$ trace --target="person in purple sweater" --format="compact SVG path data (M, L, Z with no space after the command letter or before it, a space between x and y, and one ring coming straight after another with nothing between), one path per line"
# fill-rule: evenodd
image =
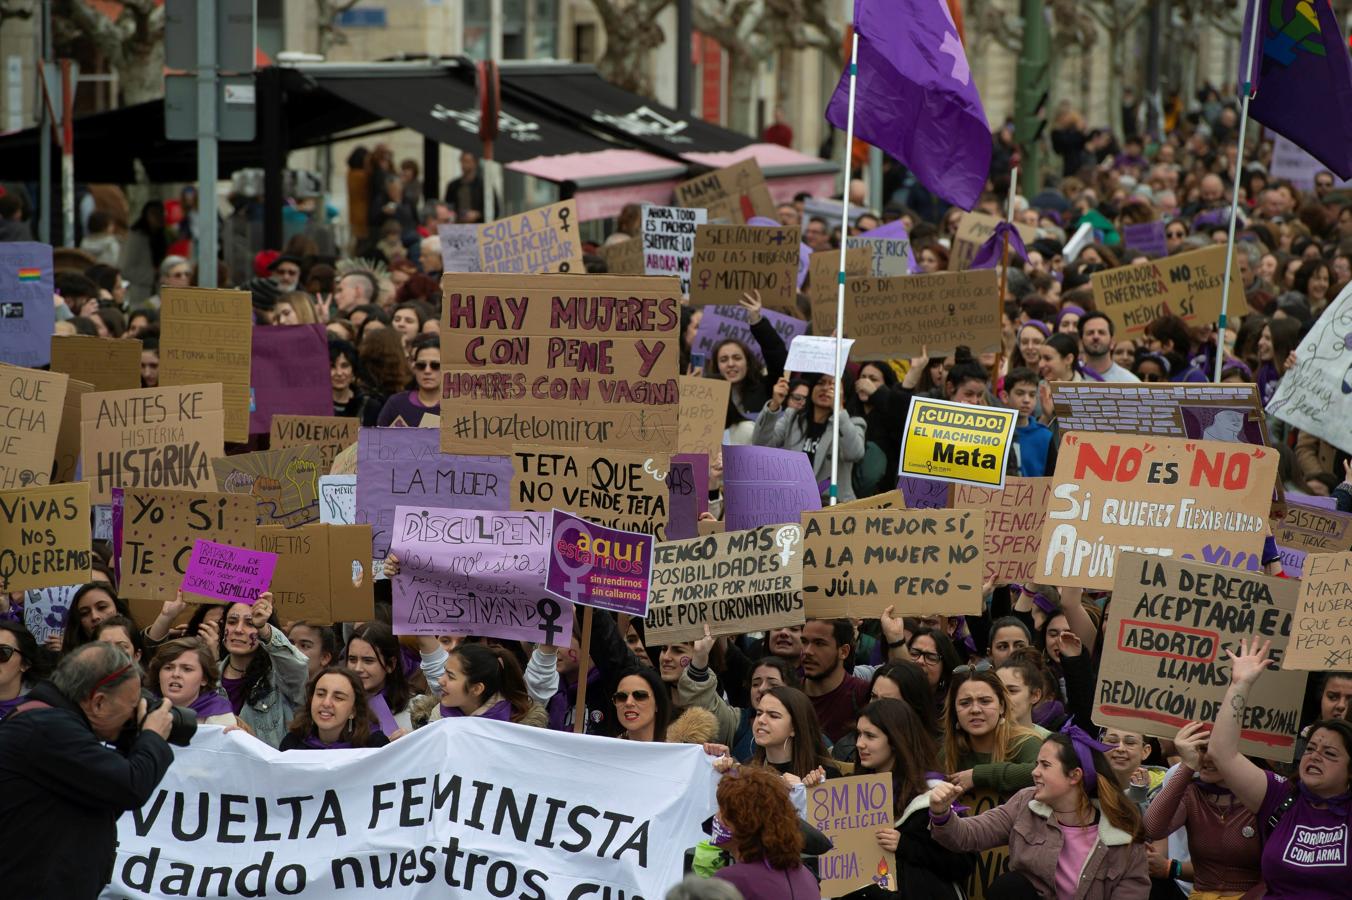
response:
M424 334L417 337L411 342L409 350L414 372L414 389L389 396L378 417L377 424L381 427L398 426L419 427L424 415L440 415L440 403L442 395L441 354L438 334Z
M804 838L787 787L775 770L754 766L744 766L722 778L717 789L718 812L713 823L713 843L728 851L737 862L716 871L713 877L730 882L739 890L744 900L819 900L820 891L817 879L800 861Z

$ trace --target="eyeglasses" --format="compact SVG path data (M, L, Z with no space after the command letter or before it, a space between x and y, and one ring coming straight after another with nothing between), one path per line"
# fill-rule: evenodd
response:
M648 701L652 696L650 692L646 690L634 690L632 694L634 701L640 703ZM612 694L612 701L616 704L621 704L627 702L631 695L631 692L621 691L617 691Z
M1172 238L1181 239L1186 237L1186 232L1182 231L1169 231L1165 233L1167 238Z
M8 645L0 645L0 664L7 663L17 654L22 658L23 655L19 648Z
M942 662L942 658L940 654L911 648L908 652L912 660L919 662L920 660L932 665L936 665Z
M808 399L808 395L804 394L792 394L787 399L789 403L801 404L806 403Z
M436 361L420 361L413 363L413 368L418 371L425 371L430 370L435 372L439 372L441 368L441 363Z

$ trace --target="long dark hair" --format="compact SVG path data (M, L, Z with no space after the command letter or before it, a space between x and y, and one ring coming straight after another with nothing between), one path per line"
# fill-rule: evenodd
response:
M881 678L886 678L896 684L903 700L914 712L927 734L936 739L942 733L932 691L925 674L918 664L910 661L894 661L883 664L876 670L870 683L870 689Z
M449 652L458 659L463 672L467 690L470 685L481 684L485 687L480 700L485 702L494 695L501 695L512 707L511 721L518 722L530 710L531 702L518 661L510 652L503 648L479 643L464 643Z
M386 673L385 683L382 693L392 713L400 713L406 709L411 698L412 691L403 667L403 660L399 643L390 626L377 621L370 621L356 627L343 650L340 662L345 665L352 641L359 639L368 644L376 654L377 660Z
M935 702L941 702L947 690L948 684L954 670L961 665L963 661L952 641L946 633L939 629L923 627L913 630L907 650L913 647L917 637L929 637L934 643L937 651L942 659L942 671L939 682L934 689Z
M667 731L671 721L673 708L669 690L656 671L650 667L630 667L621 672L615 680L614 685L618 686L626 677L635 676L644 680L655 701L655 709L653 742L665 742ZM614 704L611 702L608 714L616 720L616 726L623 733L623 726L618 724L618 717L614 711Z
M119 615L131 618L130 608L127 602L119 597L114 585L104 582L95 581L84 584L72 596L63 633L62 652L67 653L93 640L93 634L85 634L80 625L80 617L78 613L79 604L82 598L94 590L101 590L110 596Z
M835 763L825 751L819 721L811 701L802 691L792 687L772 687L763 696L772 696L786 707L793 729L793 735L790 740L792 749L789 765L791 773L801 778L818 766L828 766L835 767ZM756 743L751 762L758 765L767 765L765 748Z
M889 391L899 382L894 369L884 361L876 360L861 362L858 373L862 373L864 368L870 367L879 372L883 379L883 384L878 388L878 392ZM864 401L860 400L856 392L851 390L847 396L842 396L842 406L849 416L867 417L868 413ZM885 394L875 394L876 399L871 399L872 406L876 409ZM858 383L858 374L853 381Z
M28 669L23 672L22 683L30 685L47 677L54 667L50 652L44 646L39 645L32 633L21 623L0 619L0 630L12 634L19 655L28 665Z
M767 655L757 660L748 671L746 686L749 692L751 683L755 676L755 671L763 667L775 669L779 674L785 686L797 688L800 686L800 678L795 667L782 657Z
M859 719L865 718L886 736L893 756L892 773L894 800L894 815L899 815L914 798L928 790L928 773L938 769L937 749L931 735L923 726L910 704L900 700L882 699L868 703L858 714Z
M374 730L369 706L359 677L349 669L337 666L329 666L320 671L308 682L304 702L297 711L288 729L290 733L303 740L317 733L311 710L314 692L319 680L328 675L337 675L346 679L353 690L353 718L343 732L343 738L356 747L364 747Z
M736 345L742 352L746 360L746 374L740 384L740 396L744 398L766 387L762 372L763 364L758 362L758 356L752 353L746 344L739 340L730 338L716 342L705 364L706 377L725 380L719 370L717 360L721 349L728 345ZM745 421L734 404L731 391L724 427L729 427L740 422Z
M255 706L274 688L272 676L273 668L270 654L263 649L261 643L252 650L249 664L242 678L246 703L251 706ZM218 629L218 637L217 658L222 660L222 669L224 670L229 654L225 647L226 631L226 621L233 607L240 606L247 611L252 608L247 604L239 603L226 604ZM281 629L275 609L270 614L267 623L274 629ZM202 619L193 614L199 625ZM200 610L203 619L206 612Z

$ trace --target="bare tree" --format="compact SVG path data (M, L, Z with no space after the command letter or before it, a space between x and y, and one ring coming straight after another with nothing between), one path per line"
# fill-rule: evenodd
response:
M1110 126L1114 134L1122 134L1122 79L1126 64L1126 46L1131 32L1140 18L1157 0L1085 0L1080 5L1106 33L1109 59L1107 90Z
M163 4L154 0L122 0L114 19L84 0L51 0L53 49L58 57L77 57L80 43L86 42L116 71L124 103L132 104L154 99L163 95L164 39L165 13Z
M651 96L653 92L649 63L649 53L663 44L665 40L664 32L657 23L657 18L673 0L592 0L605 30L606 38L605 52L598 64L598 69L604 78L620 87L645 96ZM678 61L678 65L689 65L689 61Z

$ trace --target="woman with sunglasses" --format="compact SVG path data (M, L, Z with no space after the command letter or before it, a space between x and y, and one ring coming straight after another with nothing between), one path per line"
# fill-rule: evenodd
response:
M1115 781L1100 744L1072 725L1069 733L1054 733L1038 750L1031 786L1022 790L1000 806L974 817L956 816L951 804L963 793L959 784L941 784L929 792L930 831L938 843L954 850L983 851L1009 844L1009 871L994 881L985 895L1012 898L1053 897L1062 900L1147 900L1151 890L1139 813Z
M1352 723L1334 718L1316 722L1292 781L1264 770L1239 753L1239 738L1248 705L1248 692L1273 661L1269 658L1270 642L1256 639L1240 642L1239 653L1229 650L1231 680L1208 742L1208 755L1239 803L1255 814L1262 843L1261 872L1270 900L1347 896L1352 827Z
M656 672L649 668L630 669L620 677L611 698L621 730L620 738L636 741L651 742L665 742L672 715L672 706L669 691Z
M752 729L755 748L751 760L752 764L769 766L781 774L790 785L801 784L811 786L827 778L838 777L841 773L840 765L829 756L811 700L799 689L788 687L774 687L763 693L758 703Z
M439 415L443 386L441 374L441 356L439 336L435 334L423 334L414 338L409 344L409 353L412 363L414 378L413 388L408 391L394 394L386 401L377 420L378 426L400 425L410 427L419 427L424 415Z
M944 721L944 735L941 761L949 780L966 790L981 788L993 790L1003 797L1030 786L1041 739L1033 730L1017 723L1012 716L1008 696L1001 680L992 670L980 671L964 666L955 671L949 689Z
M33 635L21 624L10 621L0 621L0 722L6 718L25 701L28 691L49 673L48 654L41 651Z
M819 483L831 476L833 455L833 424L837 380L827 375L817 375L813 384L809 404L802 410L785 410L785 403L789 388L788 380L781 377L772 389L770 398L756 421L751 442L758 446L796 450L806 453L811 461L815 480ZM856 499L852 486L853 466L865 456L866 423L863 418L850 414L845 409L839 422L838 477L837 485L841 502ZM839 381L844 397L853 392L853 378L846 372Z
M283 751L294 750L324 750L380 747L387 745L390 739L382 732L367 704L366 692L359 677L349 669L330 667L323 670L308 683L305 703L297 713L279 749Z

